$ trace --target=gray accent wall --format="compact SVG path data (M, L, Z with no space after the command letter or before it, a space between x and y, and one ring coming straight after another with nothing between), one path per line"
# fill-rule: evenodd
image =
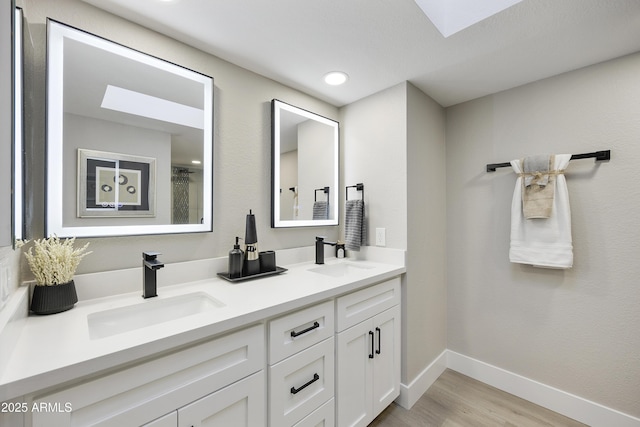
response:
M640 224L637 213L640 207L640 54L634 54L447 108L447 228L448 348L454 351L637 417L640 413L638 390L640 379L639 349L640 299ZM570 161L566 174L571 206L574 264L570 270L541 269L509 262L510 208L516 177L509 167L489 174L484 171L486 163L504 162L530 155L549 153L583 153L611 149L611 162L594 163L593 159Z

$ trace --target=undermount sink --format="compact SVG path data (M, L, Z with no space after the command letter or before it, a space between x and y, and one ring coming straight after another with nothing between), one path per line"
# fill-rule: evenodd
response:
M309 271L316 273L333 277L340 277L348 275L352 273L357 272L364 270L373 268L373 266L363 264L349 263L340 263L336 264L327 264L317 267L310 269Z
M144 300L138 304L91 313L87 316L90 339L98 339L183 318L225 306L226 305L203 292L197 292L173 297Z

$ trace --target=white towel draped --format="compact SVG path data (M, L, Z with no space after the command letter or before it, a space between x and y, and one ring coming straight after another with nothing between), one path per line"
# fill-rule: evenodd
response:
M571 231L571 218L568 191L564 174L558 173L555 180L555 195L551 214L549 218L541 219L526 219L523 214L522 189L522 162L518 159L510 162L513 169L518 175L512 200L511 219L511 243L509 255L511 262L516 263L528 264L539 267L558 268L571 268L573 263L573 253ZM568 165L571 158L571 154L557 154L555 158L554 171L563 171Z

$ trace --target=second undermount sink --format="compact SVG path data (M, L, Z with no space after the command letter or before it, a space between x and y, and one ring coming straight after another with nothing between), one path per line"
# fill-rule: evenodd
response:
M196 292L177 296L145 300L137 304L92 313L87 316L90 339L99 339L122 333L179 319L226 306L222 303L204 292Z
M373 266L364 264L354 263L348 263L344 262L346 263L328 264L323 265L310 269L309 271L316 273L333 277L340 277L348 275L352 273L359 272L365 270L374 268Z

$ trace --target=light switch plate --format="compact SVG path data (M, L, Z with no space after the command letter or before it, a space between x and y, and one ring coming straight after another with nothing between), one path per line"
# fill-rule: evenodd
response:
M384 228L376 228L376 246L382 246L382 247L386 246L386 229Z

